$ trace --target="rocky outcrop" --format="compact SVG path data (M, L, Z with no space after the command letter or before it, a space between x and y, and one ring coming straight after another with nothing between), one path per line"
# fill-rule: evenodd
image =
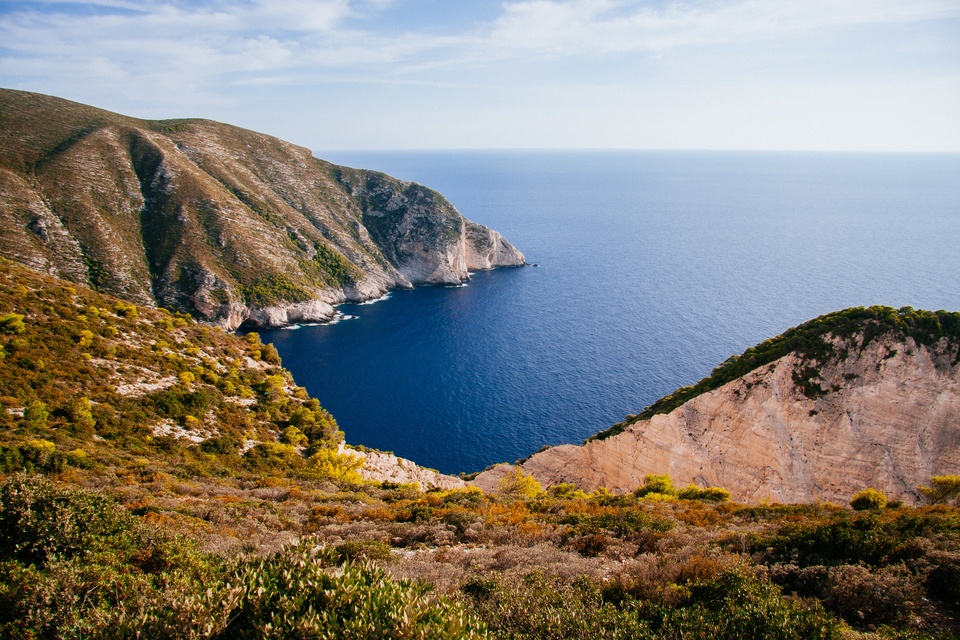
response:
M794 351L698 396L667 413L656 414L626 426L621 433L579 446L557 446L531 456L521 467L546 486L566 481L591 490L602 486L622 493L643 485L644 475L669 473L676 483L727 487L737 500L752 502L767 500L792 503L825 500L846 503L854 493L868 486L881 489L891 497L913 502L919 497L917 489L934 475L955 474L960 470L960 373L956 339L945 337L920 345L914 338L885 334L867 340L869 333L861 332L845 338L825 336L836 356L815 361ZM494 468L474 480L480 487L493 487L506 468Z
M494 231L467 220L436 191L378 173L337 166L315 158L307 149L258 133L204 120L143 121L48 96L0 89L0 255L32 267L146 305L173 308L232 329L242 323L273 326L301 320L324 320L333 317L332 304L378 298L389 290L423 284L451 284L466 281L469 271L524 264L524 256Z
M467 486L463 480L457 477L442 474L434 470L419 466L410 460L398 457L393 454L370 450L362 450L341 446L339 451L363 459L364 464L358 473L367 480L400 484L417 484L424 491L432 489L461 489Z

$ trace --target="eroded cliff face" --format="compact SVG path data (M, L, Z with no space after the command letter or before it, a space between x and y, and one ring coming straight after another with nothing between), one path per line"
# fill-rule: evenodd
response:
M48 273L150 306L158 305L184 311L231 329L243 322L268 326L333 318L333 304L377 298L389 290L423 284L451 284L466 281L469 271L524 264L523 255L495 232L465 219L443 196L427 188L378 173L341 167L316 159L307 149L261 134L204 120L143 121L43 95L0 89L0 255Z
M729 488L736 500L751 502L766 500L791 503L824 500L846 503L853 493L871 485L892 497L915 502L918 487L929 482L931 476L958 472L960 463L960 372L954 348L918 346L911 337L901 342L887 336L859 350L855 340L837 342L846 357L822 366L815 381L825 393L806 394L796 375L806 365L792 353L689 401L674 410L631 425L618 435L577 446L565 444L534 455L521 466L546 486L569 481L589 491L602 486L623 493L643 484L645 474L670 474L678 486L690 483ZM506 466L482 474L475 481L480 487L493 488Z
M347 454L363 460L363 465L358 471L359 475L367 480L400 484L418 485L421 490L441 489L445 490L466 488L466 483L458 477L442 474L435 470L422 467L407 459L388 453L370 450L364 451L348 447L341 444L339 450L341 454Z

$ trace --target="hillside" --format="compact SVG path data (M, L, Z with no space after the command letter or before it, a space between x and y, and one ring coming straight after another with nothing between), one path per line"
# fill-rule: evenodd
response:
M523 255L496 232L465 219L443 196L427 188L378 173L337 166L312 157L311 151L272 137L201 119L144 121L49 96L0 89L0 256L145 306L164 306L231 329L245 322L256 325L279 325L300 320L324 320L334 316L333 304L377 298L388 290L422 284L454 284L467 280L469 271L524 264Z
M580 446L567 445L546 449L522 463L522 468L547 485L568 481L588 490L602 486L617 491L630 491L648 474L668 473L680 482L726 487L736 499L749 501L808 502L816 500L844 501L856 491L869 485L910 503L920 498L917 489L930 476L957 472L960 462L960 314L872 307L845 310L817 318L728 360L695 386L682 388ZM477 477L478 486L491 486L504 468Z
M242 340L217 328L199 324L186 314L143 308L36 272L0 258L0 472L37 471L49 473L70 472L77 478L105 476L127 478L142 474L176 477L217 477L251 481L267 476L322 481L349 476L359 481L361 477L419 480L424 488L462 486L458 479L448 478L383 453L343 452L342 436L333 417L291 379L272 345L262 345L255 333ZM365 469L360 461L370 457Z
M735 504L722 489L673 489L668 478L651 476L634 492L616 496L605 487L586 493L567 483L543 488L532 476L510 472L485 492L453 482L424 491L395 472L411 469L388 454L364 451L372 476L342 444L334 419L284 371L274 349L251 336L244 339L170 311L145 308L0 260L0 636L12 638L149 638L388 637L549 639L564 638L670 639L686 637L816 639L952 638L958 627L960 580L960 510L956 507L891 505L859 513L828 503L792 506ZM941 478L939 501L956 500L960 478Z

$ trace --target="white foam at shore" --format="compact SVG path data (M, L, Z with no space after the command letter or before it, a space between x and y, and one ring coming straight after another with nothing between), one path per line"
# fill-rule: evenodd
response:
M358 303L355 303L359 306L364 305L368 305L376 303L387 299L391 297L391 293L388 292L382 296L377 298Z

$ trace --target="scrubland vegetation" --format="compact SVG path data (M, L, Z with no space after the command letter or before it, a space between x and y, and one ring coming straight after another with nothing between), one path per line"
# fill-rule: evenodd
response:
M960 477L936 477L922 491L931 504L905 507L866 487L849 504L742 505L721 487L675 487L667 475L652 475L630 495L582 491L571 485L543 486L517 470L490 494L474 488L440 491L361 480L352 457L337 450L340 438L334 419L290 379L271 346L198 325L185 316L144 309L3 262L0 278L0 638L814 638L955 638L960 628Z

